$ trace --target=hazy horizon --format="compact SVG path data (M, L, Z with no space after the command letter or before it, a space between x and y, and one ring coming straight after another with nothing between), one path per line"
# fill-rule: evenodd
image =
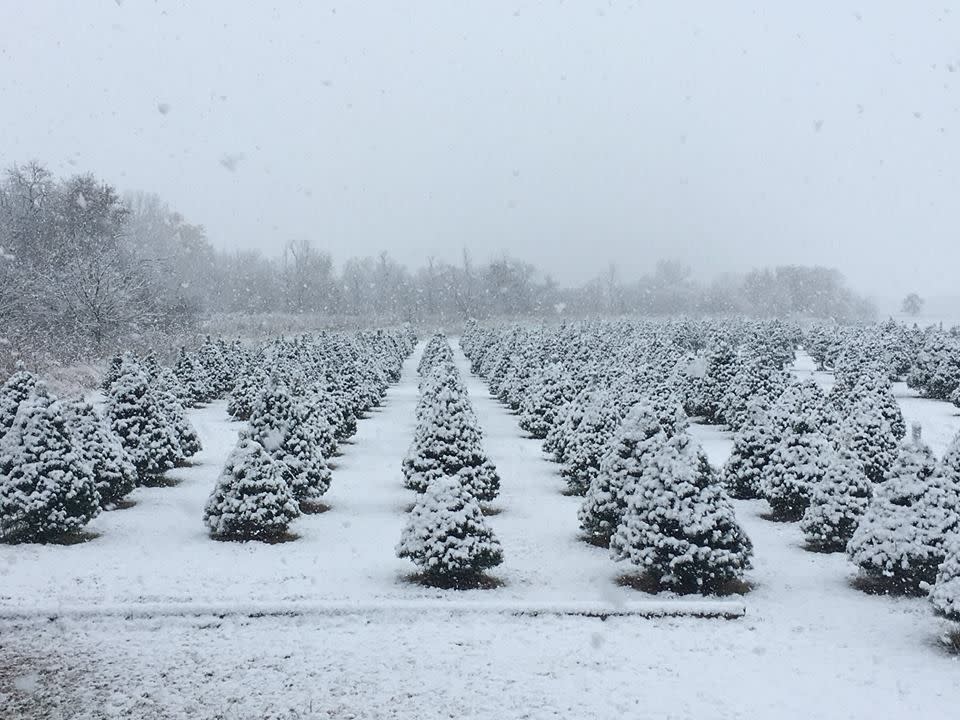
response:
M759 2L662 4L641 3L372 3L354 7L315 3L238 8L222 0L191 8L105 0L95 3L6 3L0 12L0 94L5 99L3 167L36 159L58 174L91 172L121 189L154 192L194 223L204 225L215 247L275 251L291 239L308 237L340 262L383 250L412 267L431 257L456 262L465 246L479 259L503 253L532 262L563 284L578 284L616 262L624 279L650 270L660 258L685 262L701 276L780 263L837 266L856 289L878 298L895 298L912 289L930 297L953 294L954 279L941 269L956 262L960 145L957 138L960 21L941 4L821 2L772 9Z

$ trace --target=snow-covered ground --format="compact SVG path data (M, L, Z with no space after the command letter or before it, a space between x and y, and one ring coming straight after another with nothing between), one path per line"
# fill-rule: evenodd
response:
M488 519L504 546L505 564L495 571L502 588L464 592L433 590L403 582L412 567L393 552L413 493L403 489L399 463L412 437L417 388L413 357L382 408L360 423L358 434L337 459L326 513L300 518L293 527L300 539L280 545L222 543L209 540L201 521L202 506L239 427L218 402L192 414L205 446L194 467L178 470L178 486L135 491L136 507L103 515L90 527L101 536L78 546L0 546L0 633L0 717L155 718L589 718L626 717L735 718L955 717L960 703L960 663L935 645L942 627L923 600L870 597L848 587L853 571L843 556L807 553L796 525L762 521L763 502L739 502L736 509L755 546L754 590L742 599L747 615L737 620L509 614L509 608L625 607L646 597L613 584L619 569L603 551L577 541L577 499L559 494L564 484L536 441L522 437L514 417L489 395L458 355L491 455L502 476L501 513ZM925 435L939 453L960 424L955 407L914 398L897 388L906 417L924 421ZM720 465L730 451L729 432L695 425L712 463Z

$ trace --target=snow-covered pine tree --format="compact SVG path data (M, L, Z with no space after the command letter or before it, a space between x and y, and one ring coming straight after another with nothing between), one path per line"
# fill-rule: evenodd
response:
M77 532L100 512L100 501L92 468L83 458L76 439L71 431L63 405L49 396L43 383L37 383L20 404L13 423L0 442L0 540L7 542L45 542L64 534Z
M519 424L520 428L530 433L533 438L545 439L549 431L557 421L559 409L572 398L571 388L561 364L555 361L545 367L531 391L521 403Z
M578 515L581 528L592 543L605 545L620 523L629 498L648 464L662 445L683 428L674 423L668 407L660 407L648 400L634 406L616 430L603 457L597 474L587 491Z
M720 424L726 421L724 413L725 405L724 399L729 389L730 384L739 369L739 363L736 348L722 338L717 338L705 358L706 364L705 373L702 381L700 410L708 423Z
M771 516L777 520L798 521L807 509L813 489L821 483L830 466L831 442L811 420L809 415L802 415L794 418L787 427L762 474L760 488L771 509Z
M232 419L243 421L248 420L252 412L253 406L268 377L261 364L255 360L246 364L240 371L230 392L227 405L227 413Z
M326 428L325 421L321 424L314 418L310 418L305 408L296 407L296 415L283 440L276 456L287 470L286 476L294 499L301 503L301 509L307 510L328 491L331 481L331 474L321 449L324 438L322 431Z
M481 433L468 398L452 384L441 386L434 396L432 405L424 414L417 428L413 442L402 464L406 487L422 494L436 478L455 475L478 502L488 502L496 498L499 493L500 479L495 467L483 450Z
M231 391L233 383L233 373L230 366L222 353L222 347L220 343L216 342L208 335L196 352L195 359L202 367L208 379L212 397L222 397Z
M934 608L937 613L951 620L960 621L960 530L951 534L944 542L945 556L938 572L935 584L930 596Z
M248 436L267 450L275 462L279 463L295 499L307 505L322 496L330 486L331 474L322 451L330 442L324 431L329 429L324 419L318 416L311 416L307 409L294 399L288 387L281 382L274 380L267 385L254 405L249 422Z
M829 450L827 469L821 480L811 490L809 504L799 524L810 548L822 552L843 552L869 505L873 485L866 475L860 457L852 447L851 435L855 432L854 426L848 425L839 433L837 445Z
M599 471L603 456L622 419L610 393L606 391L598 391L592 395L590 404L585 410L573 433L567 440L561 474L566 481L569 494L585 496Z
M622 519L610 541L611 556L617 560L627 560L662 588L684 594L694 593L709 594L718 592L731 581L741 579L750 565L752 543L737 522L732 504L711 470L702 451L686 432L680 432L661 444L645 462L642 473L629 495Z
M944 541L955 531L960 520L956 487L944 476L928 446L922 442L919 424L913 424L911 438L902 447L899 455L883 483L875 486L873 497L848 546L848 554L867 579L895 592L918 593L935 581L938 568L945 558Z
M111 357L101 383L101 389L105 392L109 392L112 382L122 373L123 357L119 352Z
M34 389L37 383L37 378L31 373L19 366L0 388L0 438L12 426L20 403L28 397Z
M774 435L767 412L760 405L752 405L750 420L744 420L734 435L731 453L723 468L722 481L730 496L739 499L753 499L761 497L760 482L764 471L779 442L779 438Z
M457 477L443 476L434 479L420 496L411 512L396 549L398 557L411 559L420 569L427 582L445 587L464 588L475 586L484 571L502 563L503 555L501 545L485 521L478 503L472 493L464 487Z
M203 366L182 346L173 370L187 395L183 401L190 407L198 407L208 402L216 395L209 377Z
M740 365L735 376L731 380L722 401L724 421L736 432L749 423L757 407L769 408L784 391L788 384L787 372L778 367L768 357L746 357Z
M106 399L106 417L113 432L117 435L137 470L140 481L144 482L161 475L182 461L183 457L176 431L171 425L162 403L153 390L146 374L139 365L126 364L123 373L113 383Z
M62 402L67 422L81 457L91 468L102 508L109 509L122 499L136 487L138 480L136 469L118 437L106 424L89 403L80 400Z
M845 412L848 419L846 430L846 439L851 449L855 451L863 467L865 474L871 483L878 483L883 481L898 455L900 443L884 414L883 410L876 404L877 396L873 394L868 394L852 400Z
M170 369L159 364L151 353L144 361L144 368L149 377L152 391L172 431L178 445L180 453L179 464L183 464L203 448L196 430L187 417L185 409L179 398L180 385L178 379Z
M260 444L242 433L238 443L229 456L205 507L203 519L214 538L229 540L272 540L285 535L291 522L299 516L299 509L284 475L283 469Z

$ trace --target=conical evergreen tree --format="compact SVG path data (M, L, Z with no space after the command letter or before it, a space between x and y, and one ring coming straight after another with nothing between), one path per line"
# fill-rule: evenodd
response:
M410 515L396 550L398 557L411 559L421 570L428 581L435 584L459 588L473 586L484 571L500 564L503 558L502 548L484 519L479 505L471 492L464 488L457 477L444 477L434 479L420 496Z
M181 347L177 361L174 367L174 372L183 387L186 394L184 401L188 407L198 407L210 401L215 395L210 379L204 368L185 348Z
M125 366L123 374L114 381L106 402L106 416L113 432L117 435L137 470L141 482L161 475L181 462L183 457L175 429L171 427L163 405L152 389L145 373L136 365Z
M862 463L867 478L873 483L882 482L895 461L899 451L899 441L880 407L875 404L876 396L866 395L851 402L846 411L849 421L847 441Z
M851 449L850 437L854 430L849 425L845 430L838 447L829 451L826 474L811 490L810 503L801 520L800 526L811 548L823 552L841 552L845 550L869 504L872 493L872 484L866 475L857 453Z
M807 509L813 489L821 483L829 467L831 443L827 437L804 416L799 416L790 424L772 455L761 479L761 490L771 508L773 518L781 520L799 520Z
M584 412L572 436L568 439L565 452L565 461L561 469L561 474L566 481L570 494L585 495L599 473L602 458L622 419L609 392L597 392L592 397L591 403Z
M611 441L609 448L603 457L599 471L590 486L578 513L581 528L590 540L598 544L606 544L619 525L634 487L641 477L647 464L660 448L677 430L675 425L663 422L663 412L650 402L644 402L636 405L622 422Z
M937 613L951 620L960 621L960 532L954 532L945 542L945 558L939 569L935 585L931 593L931 600Z
M62 404L49 397L42 383L38 383L20 405L11 428L0 441L0 540L7 542L43 542L64 534L78 531L100 512L100 501L92 468L83 458L71 431Z
M494 500L499 493L500 479L493 464L487 457L482 448L482 435L467 397L453 385L442 385L434 397L431 409L425 412L418 426L412 445L402 463L407 488L423 493L436 478L454 475L476 500L483 502Z
M72 401L62 403L68 424L82 459L87 463L92 471L101 506L108 509L124 498L136 487L138 480L136 469L117 436L109 428L89 403L82 401Z
M205 506L204 521L214 538L232 540L270 540L285 535L290 523L299 516L298 506L283 475L283 470L263 447L250 437L242 435L237 445L228 458L215 487Z
M749 567L752 548L750 541L737 522L733 507L705 460L703 453L684 431L663 443L645 463L641 477L632 488L622 520L609 542L613 559L630 561L645 575L657 581L659 586L680 593L716 593L730 581L740 579Z
M556 361L546 367L539 377L538 381L521 404L519 424L520 428L531 434L534 438L545 439L549 431L557 421L558 412L561 406L571 399L571 388L564 375L563 367Z
M28 397L34 389L37 383L36 376L20 367L0 387L0 438L12 427L20 403Z
M321 439L317 436L318 425L308 420L305 411L301 409L298 418L292 425L284 439L277 455L287 469L287 478L294 500L308 504L316 501L326 493L331 483L331 474L320 447Z
M267 375L260 364L254 361L247 364L240 372L230 392L227 408L228 415L234 419L243 421L248 420L253 410L253 406L267 379Z
M196 430L187 418L185 410L178 396L179 381L171 370L160 365L152 354L144 361L144 368L149 376L152 392L165 417L179 448L179 465L194 456L203 448Z
M904 445L885 481L874 488L874 495L848 546L848 553L863 575L896 592L915 593L935 581L938 568L944 559L946 537L956 530L958 522L958 499L956 490L938 469L934 456L921 439L919 425L914 425L911 439Z
M769 462L778 444L778 439L773 435L767 413L755 405L751 419L744 421L734 435L731 453L723 469L722 477L725 488L732 497L739 499L753 499L761 497L760 483L764 469Z

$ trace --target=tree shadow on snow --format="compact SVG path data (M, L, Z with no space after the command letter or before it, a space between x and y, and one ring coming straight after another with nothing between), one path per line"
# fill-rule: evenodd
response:
M643 573L630 572L619 575L615 580L617 585L649 594L658 594L662 592L672 592L680 595L675 589L662 587L658 578ZM735 579L726 582L714 592L702 594L721 597L736 595L745 595L755 588L753 584L745 580ZM686 593L694 596L702 593Z
M506 584L501 579L482 573L466 577L438 577L421 572L403 575L401 579L405 582L434 588L456 590L491 589L502 587Z

